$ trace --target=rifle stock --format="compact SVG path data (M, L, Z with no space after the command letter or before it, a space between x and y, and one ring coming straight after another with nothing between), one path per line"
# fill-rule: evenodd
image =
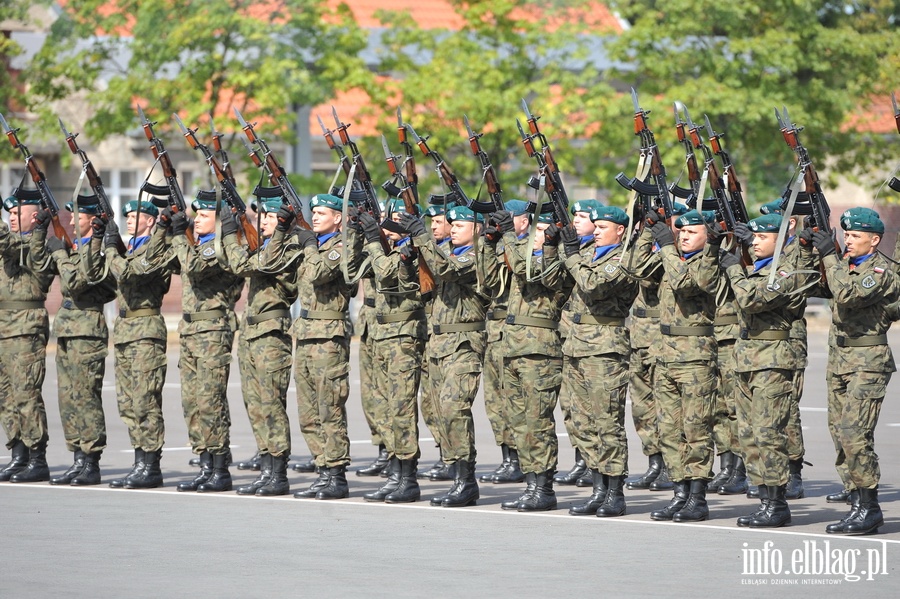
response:
M538 181L543 181L543 186L550 198L556 222L562 227L570 226L571 222L569 211L569 200L561 177L561 173L553 155L548 141L537 125L540 116L532 114L524 98L521 103L526 119L530 134L526 134L517 119L517 123L522 141L528 155L536 160L538 166L539 176ZM528 184L533 188L537 188L535 182L533 178ZM534 140L540 142L540 151L535 144Z

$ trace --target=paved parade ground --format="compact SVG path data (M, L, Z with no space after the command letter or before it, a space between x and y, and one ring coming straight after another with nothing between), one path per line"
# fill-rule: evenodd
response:
M351 498L326 501L175 492L176 483L193 477L178 384L177 345L172 345L165 393L166 445L161 464L167 485L161 489L144 491L50 486L46 484L0 484L1 597L370 597L463 597L762 596L773 592L789 596L897 597L900 592L900 407L896 401L900 380L891 381L875 437L883 476L879 495L886 519L880 534L868 537L837 537L824 534L825 525L844 516L848 506L825 503L825 494L838 491L833 445L826 429L825 368L827 335L823 327L809 333L810 360L801 412L809 465L803 471L806 498L790 502L793 524L783 529L758 531L739 528L733 522L758 504L743 497L709 495L711 520L696 525L652 522L648 514L668 502L671 492L626 491L628 514L621 518L572 517L566 510L589 495L590 489L556 486L560 509L538 515L501 511L500 502L520 494L523 485L482 485L478 506L459 509L429 507L427 499L449 487L449 483L422 482L423 501L409 505L369 504L361 495L379 487L384 479L349 476ZM103 394L110 443L101 460L104 482L129 471L133 456L124 426L117 415L110 355ZM354 340L348 413L353 469L375 458L360 404ZM72 463L63 443L57 403L53 348L51 343L44 393L50 422L48 459L54 475ZM256 449L241 398L236 360L231 373L232 448L236 461L251 457ZM500 462L479 395L475 407L479 474ZM647 463L628 415L631 475L642 473ZM308 457L296 420L296 403L292 384L289 399L295 458ZM575 457L557 413L561 470L570 468ZM421 423L423 464L433 463L438 453ZM309 486L316 476L289 472L293 491ZM236 486L253 480L257 474L232 468ZM895 354L900 357L900 332L890 335ZM8 462L8 451L0 450L0 462Z

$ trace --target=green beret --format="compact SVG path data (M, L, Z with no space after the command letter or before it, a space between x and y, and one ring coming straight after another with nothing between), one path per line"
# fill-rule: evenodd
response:
M211 200L201 199L197 198L192 202L191 207L194 211L216 211L216 200Z
M538 215L537 222L545 224L554 224L554 213L543 213Z
M524 201L516 199L512 199L504 203L505 209L512 213L513 216L519 216L524 215L527 211L527 203Z
M456 206L448 210L446 215L448 222L460 221L465 222L475 222L479 223L483 222L483 214L477 214L469 208L465 206Z
M101 209L98 203L96 203L96 196L79 196L78 201L79 214L97 215L101 214ZM65 205L66 210L71 212L74 210L74 206L73 202L67 202Z
M673 202L673 215L678 216L682 215L688 212L689 210L688 206L680 202Z
M686 226L701 225L709 223L710 224L716 221L715 212L710 210L705 210L702 213L696 210L691 210L678 217L675 221L675 227L680 228Z
M842 228L846 231L860 231L881 234L885 232L885 226L878 213L869 208L861 207L857 207L846 210L841 216L840 222Z
M591 211L591 220L594 221L600 220L609 221L619 225L628 226L629 222L629 218L626 212L621 208L614 206L603 206L601 205Z
M771 201L760 206L759 210L762 215L779 214L783 214L782 203L782 199L778 197L778 199Z
M751 220L747 224L748 228L755 233L767 233L778 232L782 221L782 215L779 213L769 213Z
M577 212L583 212L590 213L594 209L602 207L602 204L598 201L594 199L588 199L584 200L580 200L576 202L571 206L570 211L573 215Z
M390 212L391 214L398 213L407 213L404 201L400 199L395 198L388 201L386 209L385 210ZM421 211L418 205L416 205L416 216L420 216Z
M334 195L328 194L317 194L310 200L310 208L320 207L329 208L337 211L341 211L343 206L343 199Z
M427 209L424 214L429 217L442 216L444 215L445 211L443 206L434 205L430 205Z
M255 212L266 213L277 212L284 204L280 198L269 198L260 202L254 201L251 203L251 207Z
M154 217L158 216L159 212L158 208L152 203L148 201L140 201L140 212ZM122 210L122 215L126 216L131 212L137 211L138 207L138 200L132 200L124 203Z
M18 206L31 205L40 205L40 199L20 199L13 195L6 198L3 203L3 207L10 212Z

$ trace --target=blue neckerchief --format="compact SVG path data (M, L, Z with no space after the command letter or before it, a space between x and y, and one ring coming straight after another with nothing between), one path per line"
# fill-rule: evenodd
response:
M19 231L18 234L22 237L28 236L32 234L32 231L24 232Z
M458 256L468 251L474 246L471 245L467 245L469 246L463 246L456 248L453 249L452 252L453 255Z
M197 239L197 245L201 245L215 238L215 232L200 235Z
M697 254L703 250L698 250L684 254L683 258L686 260L696 255Z
M769 256L771 257L759 259L754 262L754 271L752 272L757 272L763 268L769 265L773 260L774 256Z
M788 237L785 243L785 246L789 245L794 239L797 236L795 235L790 235L792 236Z
M395 243L395 248L398 248L403 246L409 243L410 241L410 237L408 236L401 239Z
M143 245L149 241L150 236L140 236L142 237L132 238L129 244L129 253L132 253L138 249Z
M320 235L317 236L317 238L319 247L325 243L330 239L336 235L337 235L337 231L334 232Z
M81 246L88 245L89 245L91 238L92 237L82 237L84 238L74 240L74 247L77 248Z
M436 243L440 246L448 245L450 241L450 238L448 237L444 239Z
M660 245L659 247L658 243L654 242L651 249L652 253L655 253L659 251L660 249Z
M848 261L854 266L858 266L862 263L871 258L876 254L874 252L869 254L855 258L852 258Z
M534 250L533 253L534 256L541 256L543 255L543 251L542 249L540 250Z
M587 243L594 240L593 232L592 234L583 236L580 237L580 245L582 246Z
M621 244L616 243L611 245L599 246L595 248L595 253L592 262L597 260L604 256L612 250Z
M268 237L263 239L262 248L266 248L271 239L271 238Z
M526 238L528 235L528 233L527 232L517 236L517 238L518 240L522 240Z

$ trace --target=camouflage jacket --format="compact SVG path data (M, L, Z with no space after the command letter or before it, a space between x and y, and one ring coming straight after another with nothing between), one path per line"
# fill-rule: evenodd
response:
M395 249L386 255L380 241L366 243L366 250L371 259L371 268L373 272L376 291L375 304L370 333L376 341L403 336L423 339L427 337L424 308L419 291L419 275L416 261L404 262L400 257L399 250ZM383 322L399 315L407 315L407 319L396 322Z
M563 353L568 356L568 345L565 343L572 329L573 325L572 321L574 313L570 300L564 304L560 320L560 335L563 341ZM583 257L593 257L595 244L591 241L587 241L580 246L579 255ZM559 246L557 244L555 256L559 257ZM548 247L545 244L545 251Z
M46 235L46 230L35 230L31 235L21 235L10 232L8 225L0 218L0 299L0 305L5 301L26 301L43 303L46 299L48 291L54 277L53 271L49 268L42 270L36 268L31 259L36 254L41 254ZM47 310L42 306L40 308L18 309L5 309L0 306L0 339L25 335L49 334L49 322Z
M565 355L576 357L609 354L629 355L630 351L629 330L623 325L638 291L638 284L626 275L620 264L624 248L620 245L594 261L595 246L583 247L579 253L565 258L564 265L575 283L569 302L572 321L565 343ZM621 320L623 324L607 324L589 321L596 318Z
M94 259L90 247L90 243L80 244L70 253L63 250L56 250L52 255L55 269L59 276L61 293L63 298L62 306L54 318L53 331L57 337L87 337L108 339L108 329L102 307L116 297L115 279L112 274L102 277L102 261Z
M167 330L164 318L161 314L131 317L122 316L122 311L134 311L146 309L160 310L165 294L169 291L172 273L172 269L169 264L161 268L155 268L146 258L149 242L122 256L114 250L109 250L104 256L116 281L116 291L117 305L120 311L114 325L113 340L114 344L127 343L143 339L156 339L165 341L167 337ZM90 248L96 259L100 261L101 239L92 239Z
M623 254L621 263L627 274L636 280L639 286L637 295L632 306L630 325L630 337L632 349L655 347L660 337L659 321L659 286L663 273L661 257L658 252L652 252L653 242L652 237L639 236L632 250ZM638 254L649 257L640 262L633 258Z
M853 269L847 260L840 260L834 255L826 256L822 261L826 271L826 283L831 295L832 325L829 335L829 354L828 371L835 374L845 374L859 371L876 372L894 372L896 368L889 343L862 347L843 347L843 340L869 336L886 335L891 323L891 312L889 306L900 298L900 281L897 274L881 254L876 254Z
M254 339L272 332L287 333L291 326L290 308L297 298L297 270L278 263L270 264L262 260L262 246L254 252L248 252L247 248L239 243L235 235L226 235L223 240L223 246L227 259L227 271L238 277L249 279L247 304L240 322L240 333L247 339ZM282 312L287 314L268 319L265 315L274 311ZM263 314L263 320L257 322L256 318Z
M484 242L477 245L477 264L478 274L482 289L491 296L491 300L487 315L487 343L495 343L501 341L505 323L505 319L507 314L511 281L511 274L505 262L504 244L502 240L495 244Z
M479 292L476 268L476 252L471 248L458 254L446 251L435 243L430 233L426 233L413 239L414 245L419 249L420 255L419 259L425 259L435 276L442 284L435 286L434 303L428 324L429 340L429 355L437 359L450 355L467 342L477 354L483 356L485 349L485 333L484 324L489 297ZM481 323L480 330L456 332L438 332L441 326L449 325L454 326L466 323Z
M729 342L738 339L740 332L740 320L738 314L739 310L734 298L733 292L726 277L720 277L719 288L716 293L716 297L720 297L723 301L717 305L714 322L715 332L717 343Z

